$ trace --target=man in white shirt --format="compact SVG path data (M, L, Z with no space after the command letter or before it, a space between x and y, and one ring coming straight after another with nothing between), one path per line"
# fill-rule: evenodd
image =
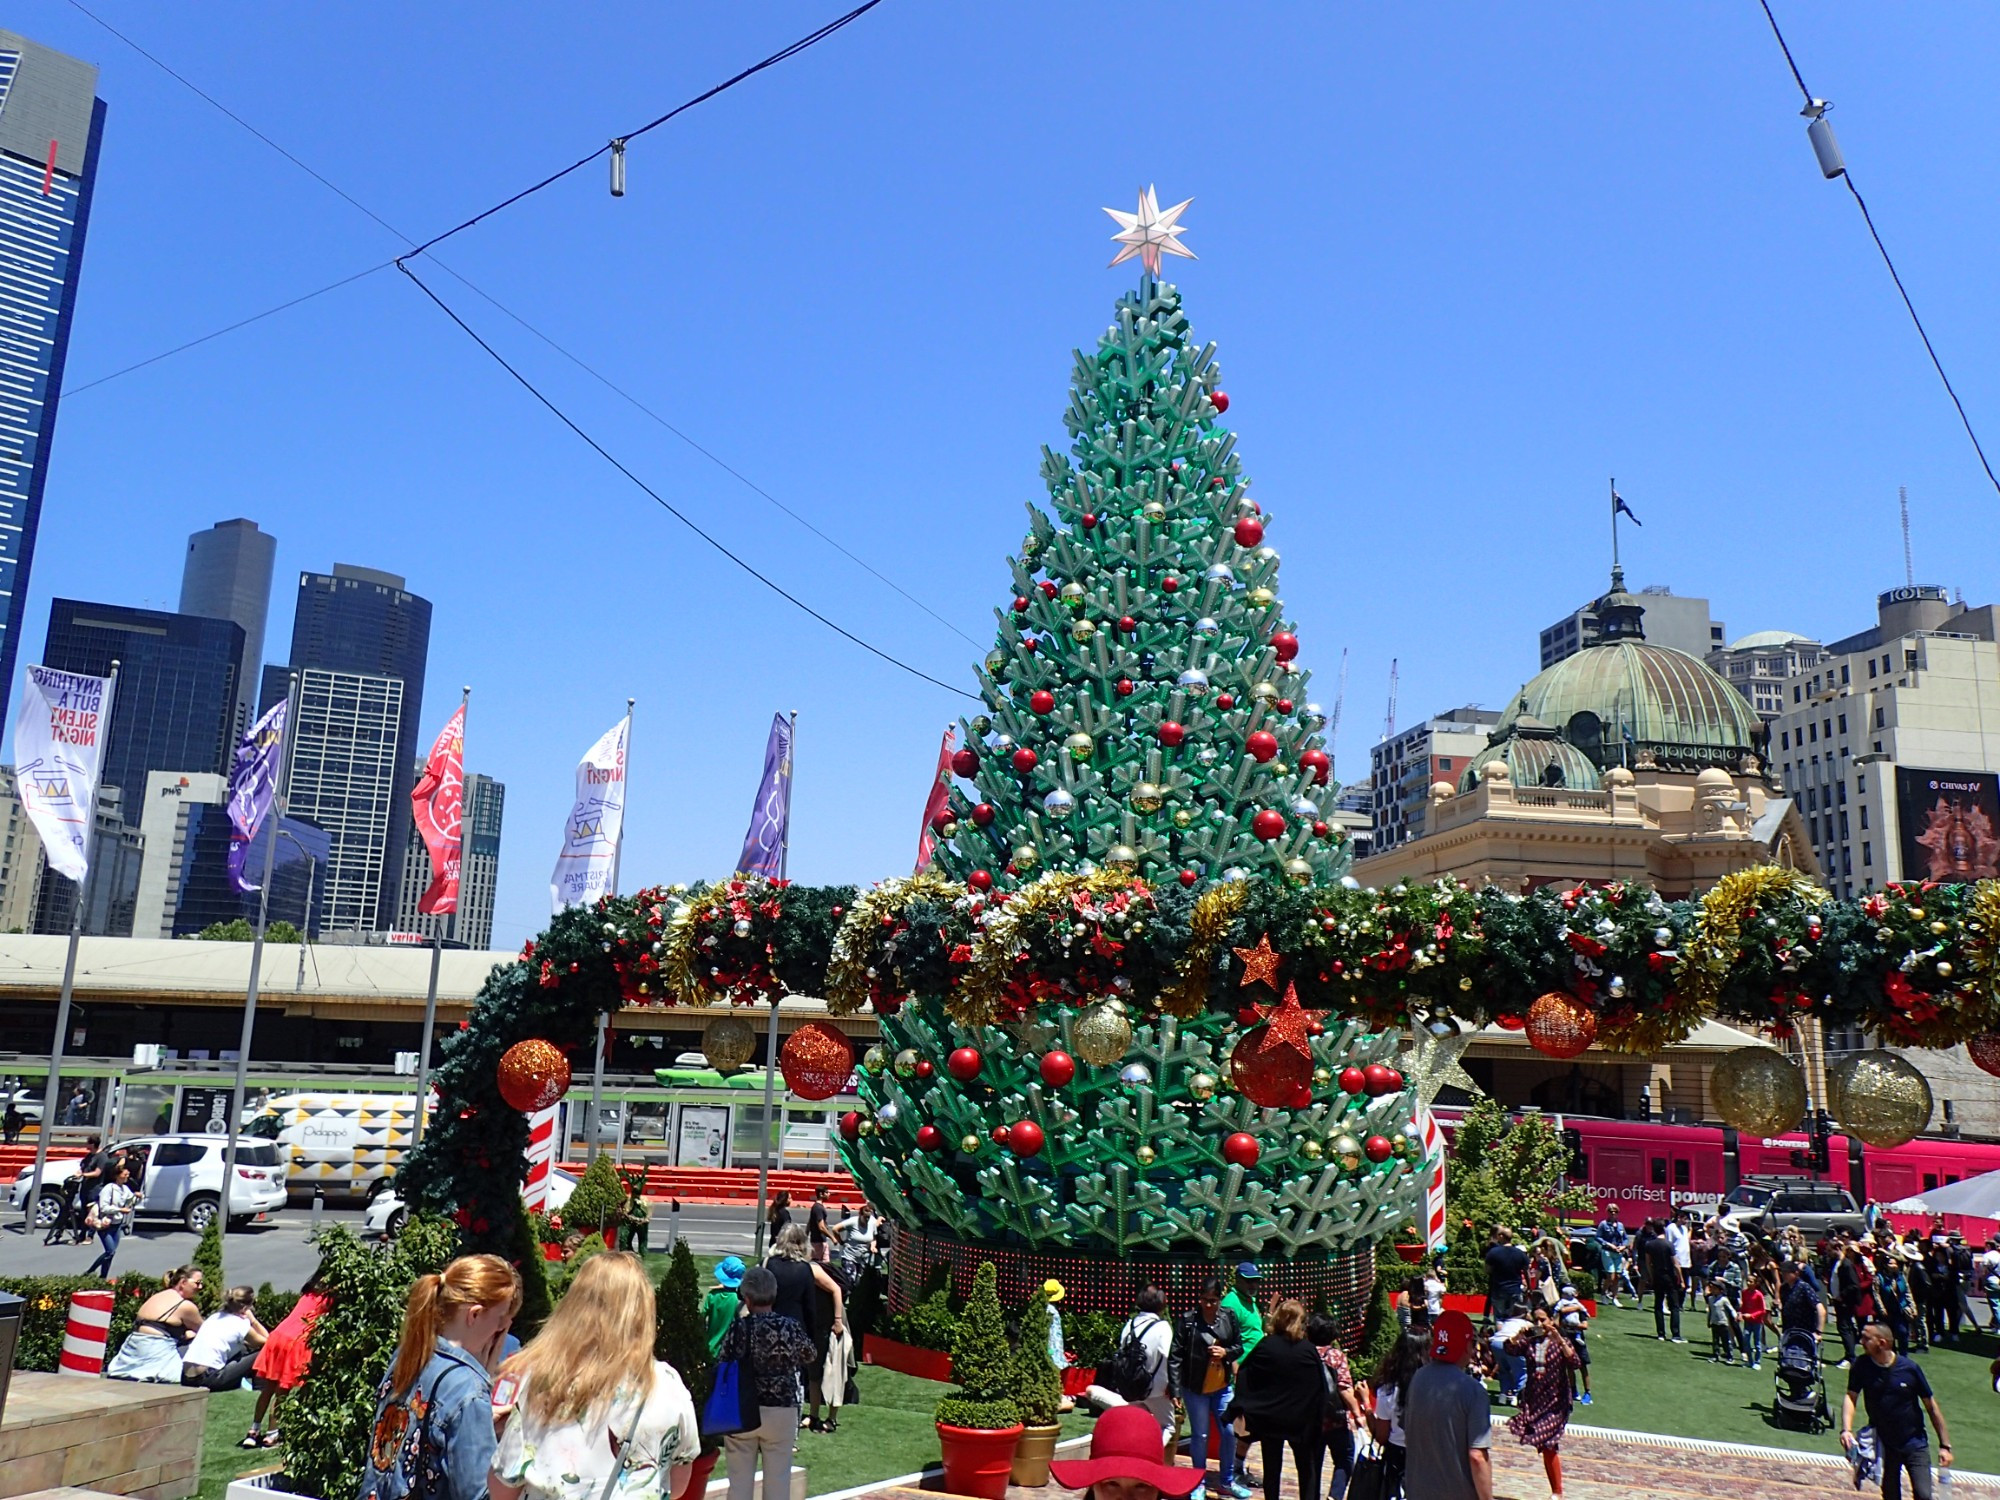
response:
M1170 1389L1173 1339L1173 1328L1164 1316L1165 1295L1158 1287L1148 1286L1141 1290L1134 1315L1121 1326L1114 1349L1113 1363L1118 1362L1118 1353L1130 1342L1136 1345L1142 1356L1146 1382L1144 1395L1131 1396L1093 1384L1087 1397L1100 1408L1128 1404L1144 1406L1160 1423L1163 1430L1171 1429L1174 1423L1174 1399Z
M1685 1209L1677 1209L1665 1227L1665 1235L1672 1249L1675 1263L1685 1276L1691 1269L1691 1236L1687 1224L1687 1213Z

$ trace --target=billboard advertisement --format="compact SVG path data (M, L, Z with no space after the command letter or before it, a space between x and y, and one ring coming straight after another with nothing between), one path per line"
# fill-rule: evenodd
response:
M2000 876L2000 779L1988 772L1947 772L1898 767L1896 774L1901 843L1901 878L1910 881L1962 882Z

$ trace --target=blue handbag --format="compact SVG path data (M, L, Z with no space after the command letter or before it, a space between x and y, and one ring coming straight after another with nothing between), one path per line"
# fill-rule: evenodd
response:
M754 1382L748 1377L742 1360L728 1359L717 1362L711 1391L701 1412L700 1431L704 1440L754 1430L761 1422L755 1399Z

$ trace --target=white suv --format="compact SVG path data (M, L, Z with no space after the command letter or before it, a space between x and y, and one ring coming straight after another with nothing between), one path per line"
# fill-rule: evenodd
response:
M214 1218L220 1205L227 1137L204 1134L175 1134L141 1137L115 1143L110 1149L120 1155L144 1154L146 1164L142 1183L128 1182L140 1194L134 1210L139 1217L179 1217L190 1231L201 1233ZM235 1165L236 1180L228 1194L231 1217L241 1220L282 1209L286 1203L285 1172L275 1145L270 1141L239 1137ZM39 1229L52 1225L61 1209L62 1184L79 1172L81 1161L75 1158L48 1162L35 1207L34 1224ZM16 1212L25 1210L33 1169L30 1165L18 1174L9 1197Z

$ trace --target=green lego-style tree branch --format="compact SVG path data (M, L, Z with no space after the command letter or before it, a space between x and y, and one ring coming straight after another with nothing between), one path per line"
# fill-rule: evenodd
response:
M1064 1228L1055 1192L1042 1177L1025 1174L1011 1155L1003 1155L998 1165L983 1167L976 1174L982 1193L984 1215L997 1227L1015 1234L1033 1246L1063 1238Z
M1152 1183L1135 1176L1123 1161L1113 1161L1101 1171L1086 1174L1075 1181L1074 1201L1065 1207L1064 1216L1070 1233L1078 1239L1095 1238L1121 1256L1140 1248L1163 1252L1171 1247L1175 1225L1166 1217L1167 1200L1164 1192Z

